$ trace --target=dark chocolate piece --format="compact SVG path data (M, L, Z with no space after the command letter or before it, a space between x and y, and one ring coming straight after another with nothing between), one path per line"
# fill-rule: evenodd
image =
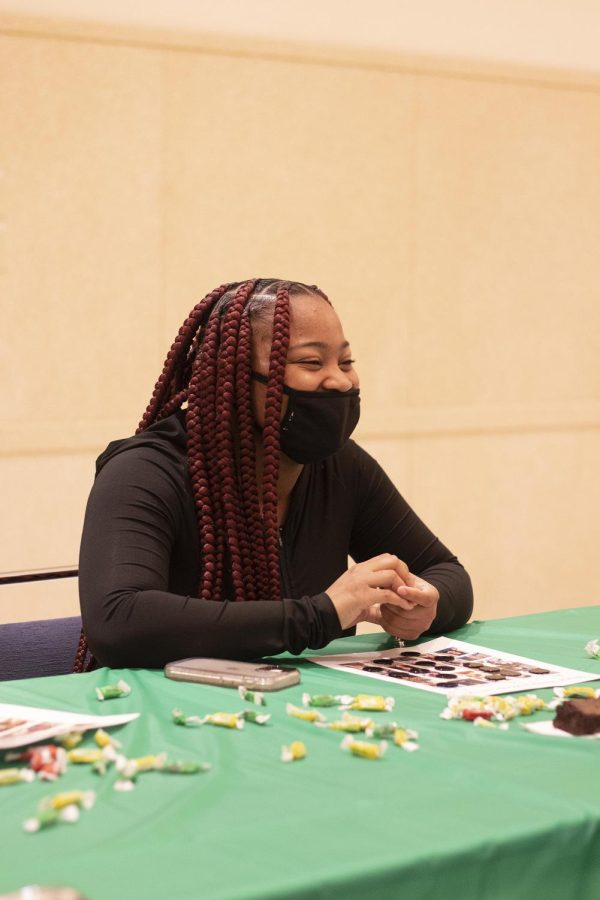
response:
M554 726L573 735L586 735L598 733L600 729L600 699L577 699L563 702L557 707L554 722Z

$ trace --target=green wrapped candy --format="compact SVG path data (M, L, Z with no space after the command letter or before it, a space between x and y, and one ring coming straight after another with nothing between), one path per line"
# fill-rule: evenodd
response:
M262 692L250 690L241 684L238 688L238 692L242 700L262 706L266 705L266 700Z
M305 692L302 696L302 702L304 706L319 707L326 708L351 703L352 697L348 695L331 695L325 694L321 695L317 694L313 695Z
M166 763L160 770L164 772L178 774L195 774L201 772L210 770L212 766L208 763L199 763L195 761L185 761L177 760Z
M120 698L129 695L131 692L131 687L122 679L115 684L95 688L98 700L102 701L112 699Z
M177 708L172 710L172 716L174 724L184 726L198 726L203 724L203 719L197 716L187 716L179 709Z
M262 714L254 710L248 710L250 709L241 711L239 714L245 721L249 721L259 725L263 725L267 723L272 716L269 714Z

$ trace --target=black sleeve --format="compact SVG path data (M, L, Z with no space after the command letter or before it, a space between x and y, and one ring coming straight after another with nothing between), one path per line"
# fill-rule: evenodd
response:
M276 601L235 602L202 600L193 595L196 572L191 573L187 595L169 592L169 572L174 543L185 526L181 486L161 454L145 447L121 453L100 470L87 505L80 555L80 598L83 623L90 648L100 663L113 667L160 667L172 660L194 656L246 659L286 652L299 653L308 647L320 648L342 633L335 608L326 594Z
M473 597L471 582L468 574L458 560L427 527L400 494L379 464L363 449L356 446L357 458L356 473L357 477L356 490L357 506L349 553L356 562L364 561L385 552L395 554L406 563L411 572L434 585L440 593L437 615L427 634L439 634L459 627L467 622L472 613Z

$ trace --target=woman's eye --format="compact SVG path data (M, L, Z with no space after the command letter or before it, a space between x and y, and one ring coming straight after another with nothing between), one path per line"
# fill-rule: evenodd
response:
M354 359L347 359L340 362L340 366L351 367L357 361Z
M304 359L296 361L300 364L312 366L319 366L322 364L320 360L316 359L309 360L305 359Z

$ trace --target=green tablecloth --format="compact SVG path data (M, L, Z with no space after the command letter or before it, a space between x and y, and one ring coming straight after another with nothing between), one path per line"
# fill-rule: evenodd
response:
M301 692L374 692L375 683L356 675L334 671L294 658L302 673L302 685L268 696L271 724L262 728L248 723L241 733L212 727L185 729L171 724L171 709L179 705L185 712L236 711L242 706L235 691L166 680L160 671L102 669L90 674L1 683L0 701L99 713L141 711L139 720L115 730L130 756L165 750L175 757L198 758L212 763L212 771L195 776L146 774L132 793L121 794L112 790L113 776L97 777L86 767L72 766L54 788L39 782L0 788L0 893L28 884L67 884L78 888L90 900L318 897L434 898L599 900L600 889L600 741L548 738L526 733L514 721L506 732L477 729L465 722L440 720L444 697L394 685L384 691L397 699L393 718L419 731L421 750L410 754L391 746L384 760L369 762L339 751L340 735L285 716L285 703L300 700ZM585 658L584 642L600 635L600 608L583 608L468 625L453 635L464 640L600 674L600 661ZM93 786L98 792L97 804L75 825L65 824L30 836L21 830L22 820L32 814L40 798L54 790ZM324 653L372 650L389 646L388 636L371 634L335 642ZM130 697L100 705L95 698L94 687L124 677L133 687ZM285 765L278 760L281 744L304 739L309 753L304 761Z

